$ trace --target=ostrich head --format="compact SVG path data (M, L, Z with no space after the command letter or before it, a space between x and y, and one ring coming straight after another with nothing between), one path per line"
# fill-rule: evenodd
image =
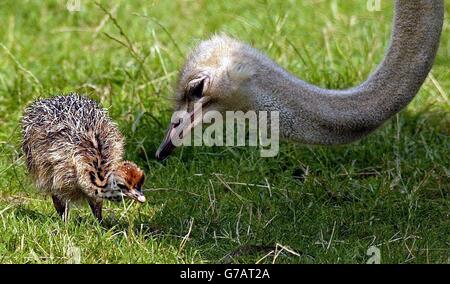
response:
M234 110L238 105L240 110L250 107L249 98L245 96L246 92L242 90L247 84L255 72L253 66L261 66L260 62L255 62L258 52L252 48L238 41L223 35L221 36L216 36L199 44L190 55L181 72L176 97L176 110L193 110L193 103L202 103L205 111L210 110L224 111L225 110Z
M254 65L262 68L258 52L252 48L227 36L222 35L213 37L209 40L202 42L196 47L188 58L180 74L176 92L174 110L188 112L193 120L194 116L200 119L191 122L185 122L186 125L182 125L185 134L199 123L201 117L197 116L201 108L203 115L209 111L215 111L224 112L230 110L240 110L245 111L252 109L254 97L248 95L251 81L256 74ZM175 132L175 128L180 126L179 123L171 123L168 132L157 153L157 159L164 160L174 148L171 139Z

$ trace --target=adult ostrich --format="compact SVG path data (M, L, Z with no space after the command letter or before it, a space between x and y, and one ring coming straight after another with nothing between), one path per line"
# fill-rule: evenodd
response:
M320 88L305 82L292 75L257 50L243 43L225 36L216 36L199 44L192 52L180 74L175 106L175 110L189 110L193 118L199 108L194 109L194 103L202 104L203 113L210 110L226 111L231 110L279 111L280 119L280 136L285 139L301 143L329 145L350 143L367 135L377 128L407 105L416 95L432 67L439 44L444 15L444 0L395 0L395 15L391 42L383 61L369 78L359 86L346 90L332 90ZM196 121L179 124L171 123L166 136L156 154L157 159L162 160L166 158L174 147L171 141L177 126L187 130L195 126Z

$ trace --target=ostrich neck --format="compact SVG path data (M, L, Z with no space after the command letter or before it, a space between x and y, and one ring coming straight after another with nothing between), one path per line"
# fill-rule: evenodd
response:
M430 71L438 48L443 21L443 0L397 0L393 31L390 46L383 61L369 78L359 86L346 90L329 90L320 88L300 80L265 57L258 57L258 71L251 80L246 91L253 103L252 108L258 110L275 110L280 112L280 133L282 137L300 142L314 144L339 144L352 142L363 137L378 127L408 104L414 98Z

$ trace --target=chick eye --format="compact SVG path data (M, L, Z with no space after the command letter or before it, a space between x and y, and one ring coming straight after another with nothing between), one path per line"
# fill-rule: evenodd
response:
M204 82L205 82L204 78L200 78L202 79L196 79L190 82L187 91L187 97L193 99L199 99L203 96Z

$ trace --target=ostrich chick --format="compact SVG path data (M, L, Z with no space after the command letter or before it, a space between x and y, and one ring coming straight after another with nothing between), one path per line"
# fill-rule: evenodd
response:
M75 94L34 101L25 111L22 120L23 143L22 148L25 154L27 167L37 188L47 195L51 195L56 211L66 221L70 202L87 200L95 217L102 222L102 203L103 199L118 201L127 196L142 203L146 201L141 189L144 182L144 173L134 163L122 160L124 144L123 137L114 122L108 117L107 112L94 101Z

